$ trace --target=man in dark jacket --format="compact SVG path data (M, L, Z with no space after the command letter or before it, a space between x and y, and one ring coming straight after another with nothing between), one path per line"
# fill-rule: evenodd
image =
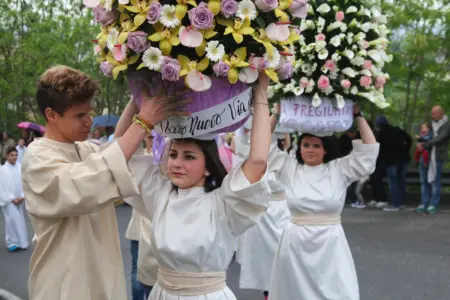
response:
M382 208L386 211L397 211L404 206L404 202L406 195L406 171L410 158L409 149L411 148L412 140L410 136L403 130L390 124L385 116L378 116L376 120L376 124L378 128L377 136L377 140L380 144L380 150L377 162L377 167L372 178L372 184L375 200L378 201L377 207ZM387 175L391 197L391 206L387 207L386 199L382 179L385 174ZM375 178L375 186L373 183Z
M433 138L426 142L417 144L418 151L422 151L425 147L430 153L430 157L427 178L421 180L423 192L422 195L422 204L417 209L418 212L424 212L426 211L431 214L435 213L437 205L439 204L440 198L441 178L443 166L448 157L448 148L450 140L450 125L443 109L439 105L432 108L432 120ZM431 201L428 201L430 193L431 193ZM431 202L429 206L427 208L428 202Z

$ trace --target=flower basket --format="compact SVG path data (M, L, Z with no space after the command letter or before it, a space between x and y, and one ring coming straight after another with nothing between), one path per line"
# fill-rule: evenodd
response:
M181 78L188 87L197 92L205 91L213 87L213 80L210 76L223 77L231 84L242 82L248 84L256 82L260 69L264 71L274 82L278 82L280 73L283 79L288 66L292 67L293 43L300 39L298 32L291 24L295 17L305 17L307 6L306 0L203 0L84 0L85 5L94 9L94 19L101 24L101 31L95 40L95 51L101 64L101 68L105 75L115 78L130 67L144 69L160 73L163 80L177 82Z
M386 27L386 18L376 6L364 7L364 2L355 0L338 0L330 1L316 0L311 1L306 18L301 22L300 29L301 38L295 53L294 74L292 79L282 81L270 87L270 95L276 100L291 97L308 96L302 99L309 99L314 107L320 107L325 100L331 101L336 108L345 108L347 99L357 103L362 103L368 100L383 109L389 105L385 100L383 87L389 78L388 74L383 72L384 65L392 60L392 56L386 54L385 50L389 42L387 38L389 31Z
M341 108L336 108L331 99L324 98L319 106L313 106L310 97L306 96L297 96L299 97L284 98L281 102L281 107L280 126L295 129L302 133L308 133L320 136L327 136L331 135L335 132L342 132L347 130L352 126L353 120L353 103L351 100L345 101L345 105Z

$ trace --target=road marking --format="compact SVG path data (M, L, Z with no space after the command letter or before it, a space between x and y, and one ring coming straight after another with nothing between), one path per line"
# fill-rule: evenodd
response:
M22 299L11 293L5 290L1 289L0 290L0 299L3 300L3 299L6 300L22 300Z

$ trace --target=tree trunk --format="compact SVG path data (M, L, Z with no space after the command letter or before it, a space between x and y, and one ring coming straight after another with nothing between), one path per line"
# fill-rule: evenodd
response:
M412 128L412 123L414 118L415 110L417 105L417 101L420 87L422 80L422 78L421 77L417 77L415 83L414 93L413 100L411 107L410 113L408 116L408 120L405 128L404 129L408 132L410 133Z

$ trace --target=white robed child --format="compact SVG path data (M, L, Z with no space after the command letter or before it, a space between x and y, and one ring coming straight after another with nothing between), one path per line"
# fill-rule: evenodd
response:
M160 266L157 281L150 295L149 300L237 300L226 284L226 271L233 255L236 238L259 221L269 200L270 191L266 177L267 159L270 142L269 110L267 102L268 78L261 73L259 86L255 90L253 101L254 105L253 130L249 155L246 161L236 167L227 175L224 167L220 160L216 143L212 137L208 138L174 139L168 145L167 176L153 163L150 156L136 154L130 162L130 167L136 179L140 184L141 196L126 200L135 208L153 220L151 238L157 260ZM130 103L123 115L116 131L122 130L130 124L134 104ZM150 125L157 124L165 114L159 109L155 109L155 114L147 120ZM157 98L149 101L158 103Z
M0 205L4 214L5 226L5 236L6 246L11 253L19 249L27 249L29 245L29 240L27 232L25 217L25 205L21 174L21 166L18 161L18 152L16 148L11 148L6 150L6 161L4 165L0 167Z

